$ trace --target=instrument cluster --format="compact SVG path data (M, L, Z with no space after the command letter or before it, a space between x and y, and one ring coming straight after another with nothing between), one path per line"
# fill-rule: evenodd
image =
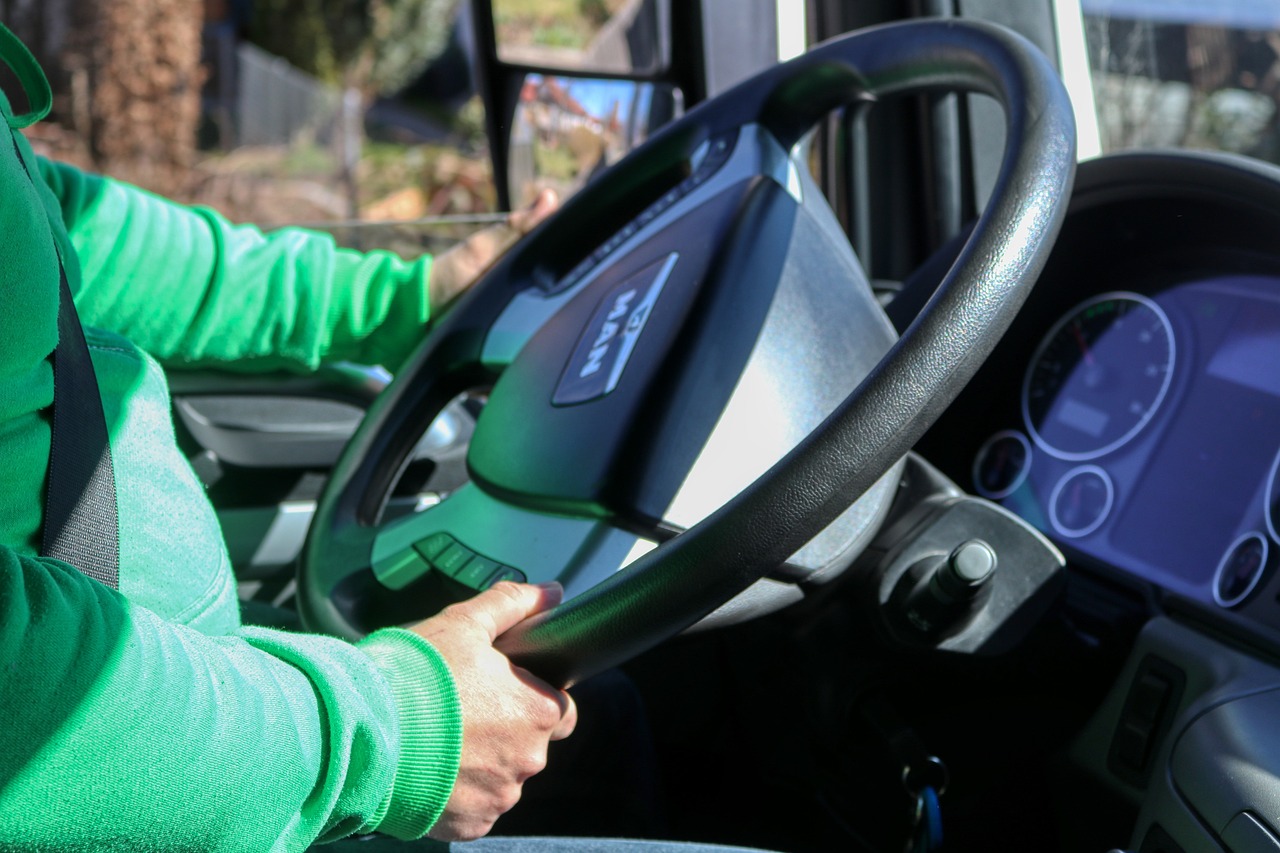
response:
M1135 573L1166 588L1228 609L1241 605L1265 586L1280 551L1280 278L1223 275L1187 282L1150 295L1117 290L1088 297L1061 314L1044 332L1023 371L1019 403L1021 423L996 430L980 444L972 460L972 487L1076 550Z
M1280 169L1241 158L1186 151L1114 154L1081 163L1063 228L1031 295L1012 326L980 371L920 443L917 450L961 486L1003 506L1042 531L1062 549L1070 566L1154 593L1153 601L1195 611L1222 626L1280 642ZM916 293L907 282L913 305L932 289L926 282Z

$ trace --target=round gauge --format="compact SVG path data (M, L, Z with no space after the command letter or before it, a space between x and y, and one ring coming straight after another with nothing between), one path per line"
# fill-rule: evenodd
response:
M1278 451L1270 469L1265 496L1265 517L1267 529L1273 540L1280 544L1280 475L1280 451Z
M1031 466L1031 445L1020 431L1006 430L993 434L980 448L975 458L973 469L973 477L976 490L981 496L994 500L999 500L1011 494L1025 481Z
M1034 354L1024 380L1022 398L1023 418L1035 444L1051 455L1069 461L1092 459L1119 448L1141 431L1161 405L1171 382L1175 360L1175 343L1171 324L1165 312L1150 299L1133 293L1108 293L1087 300L1070 311L1053 326Z
M1055 486L1050 497L1049 506L1050 521L1054 529L1063 536L1074 538L1084 536L1096 530L1108 516L1114 501L1114 487L1108 474L1096 465L1079 466L1067 473Z
M1221 606L1229 608L1241 603L1251 594L1258 584L1265 570L1268 553L1268 542L1260 533L1250 532L1240 537L1226 550L1216 570L1213 585L1214 600Z

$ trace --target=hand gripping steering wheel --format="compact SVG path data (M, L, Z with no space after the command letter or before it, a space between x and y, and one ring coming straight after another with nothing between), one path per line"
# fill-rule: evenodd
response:
M381 625L423 617L421 597L481 588L503 578L560 579L569 597L561 606L519 625L498 642L514 661L557 685L568 685L631 657L690 626L766 577L847 512L892 469L971 378L1009 324L1042 268L1066 210L1075 164L1074 122L1067 96L1048 61L1021 37L990 24L922 20L869 29L830 41L691 110L582 191L508 255L436 324L367 415L333 471L314 518L298 575L301 614L311 629L355 638ZM797 143L832 109L920 90L985 92L1003 104L1007 146L992 197L958 260L912 326L895 343L864 281L841 281L838 300L824 278L861 275L810 180ZM864 362L815 416L718 508L695 514L683 532L670 520L736 399L747 384L779 401L774 367L843 369L841 352ZM468 453L472 482L434 508L392 521L384 518L388 497L426 425L456 394L492 386ZM818 346L819 332L777 330L828 312L853 330L840 347ZM882 521L891 486L861 516L864 529ZM724 464L702 482L733 481ZM749 381L732 370L767 362Z

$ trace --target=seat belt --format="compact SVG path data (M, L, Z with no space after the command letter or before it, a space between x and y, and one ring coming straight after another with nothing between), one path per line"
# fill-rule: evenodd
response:
M118 585L118 513L109 438L94 369L63 265L59 257L60 285L58 319L58 343L53 353L54 395L50 456L42 538L41 555L68 562L88 576L116 589ZM35 182L16 142L17 129L34 123L48 113L53 98L48 82L32 54L4 25L0 23L0 60L13 70L28 97L30 112L9 119L15 155L27 171L28 179Z
M113 588L118 588L118 517L113 467L107 430L94 368L65 274L60 264L60 300L58 316L58 344L53 354L54 394L51 445L41 555L65 561L89 576Z

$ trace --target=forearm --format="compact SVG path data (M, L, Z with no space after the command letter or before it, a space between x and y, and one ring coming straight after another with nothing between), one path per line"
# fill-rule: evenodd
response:
M40 161L41 174L60 205L84 278L75 298L83 323L122 333L168 365L226 366L238 369L312 369L324 360L338 358L397 366L418 339L429 316L430 258L407 262L386 252L361 253L338 248L329 235L290 228L265 235L253 226L234 226L212 210L187 208L112 180L84 174L62 164Z
M424 832L447 798L458 747L456 702L447 672L419 648L378 648L369 653L338 640L248 628L239 636L213 637L162 620L59 562L23 557L0 547L0 642L4 648L0 690L6 721L0 733L0 845L34 849L225 850L299 849L315 839L377 828L385 818L406 834ZM401 665L377 659L389 657L437 672L434 707L443 728L427 735L442 765L435 781L418 779L413 809L396 802L405 769L397 766L406 748L422 753L421 743L402 740L396 690L385 675Z

